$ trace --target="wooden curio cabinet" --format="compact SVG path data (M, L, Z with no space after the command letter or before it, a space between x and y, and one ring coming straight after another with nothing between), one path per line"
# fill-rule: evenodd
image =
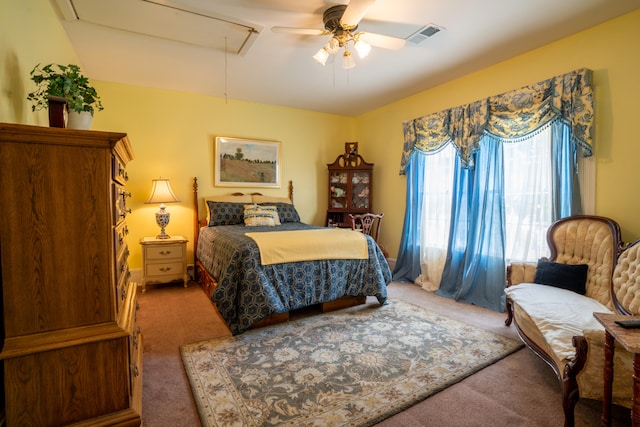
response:
M357 142L346 142L345 147L345 153L338 156L332 164L328 164L329 178L329 200L327 214L327 225L330 226L350 228L352 224L348 214L359 214L371 211L372 173L374 165L365 161L357 152Z

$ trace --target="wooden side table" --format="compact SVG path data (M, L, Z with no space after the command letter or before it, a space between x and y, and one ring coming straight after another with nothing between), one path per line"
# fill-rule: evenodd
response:
M611 409L613 376L614 340L619 342L626 350L633 354L633 396L631 412L632 427L640 426L640 329L623 328L615 323L616 320L640 319L638 316L628 316L619 314L597 313L593 313L594 317L602 324L605 329L605 353L604 376L604 390L603 403L602 426L611 426Z
M158 239L154 237L145 237L140 240L143 256L143 268L142 293L146 293L146 285L149 283L166 283L181 280L186 288L188 281L186 255L186 245L189 240L182 236L173 236L167 239Z

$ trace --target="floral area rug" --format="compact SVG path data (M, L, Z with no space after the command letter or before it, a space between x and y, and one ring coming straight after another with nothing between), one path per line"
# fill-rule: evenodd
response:
M459 381L522 347L521 343L395 299L382 306L371 304L305 318L287 323L248 331L240 335L183 345L180 350L203 426L368 426L380 421Z

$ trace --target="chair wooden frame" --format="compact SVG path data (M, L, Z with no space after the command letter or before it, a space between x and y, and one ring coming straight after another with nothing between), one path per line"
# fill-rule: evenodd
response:
M363 214L348 214L351 220L352 230L362 231L365 234L371 235L376 242L376 243L380 243L378 241L382 221L384 214L365 213Z

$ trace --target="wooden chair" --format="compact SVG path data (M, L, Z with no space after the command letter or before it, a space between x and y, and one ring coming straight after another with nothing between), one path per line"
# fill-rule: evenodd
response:
M378 245L387 259L388 254L380 244L378 240L382 221L384 214L365 213L363 214L349 214L350 219L351 217L352 230L362 231L365 234L372 236L374 240Z

